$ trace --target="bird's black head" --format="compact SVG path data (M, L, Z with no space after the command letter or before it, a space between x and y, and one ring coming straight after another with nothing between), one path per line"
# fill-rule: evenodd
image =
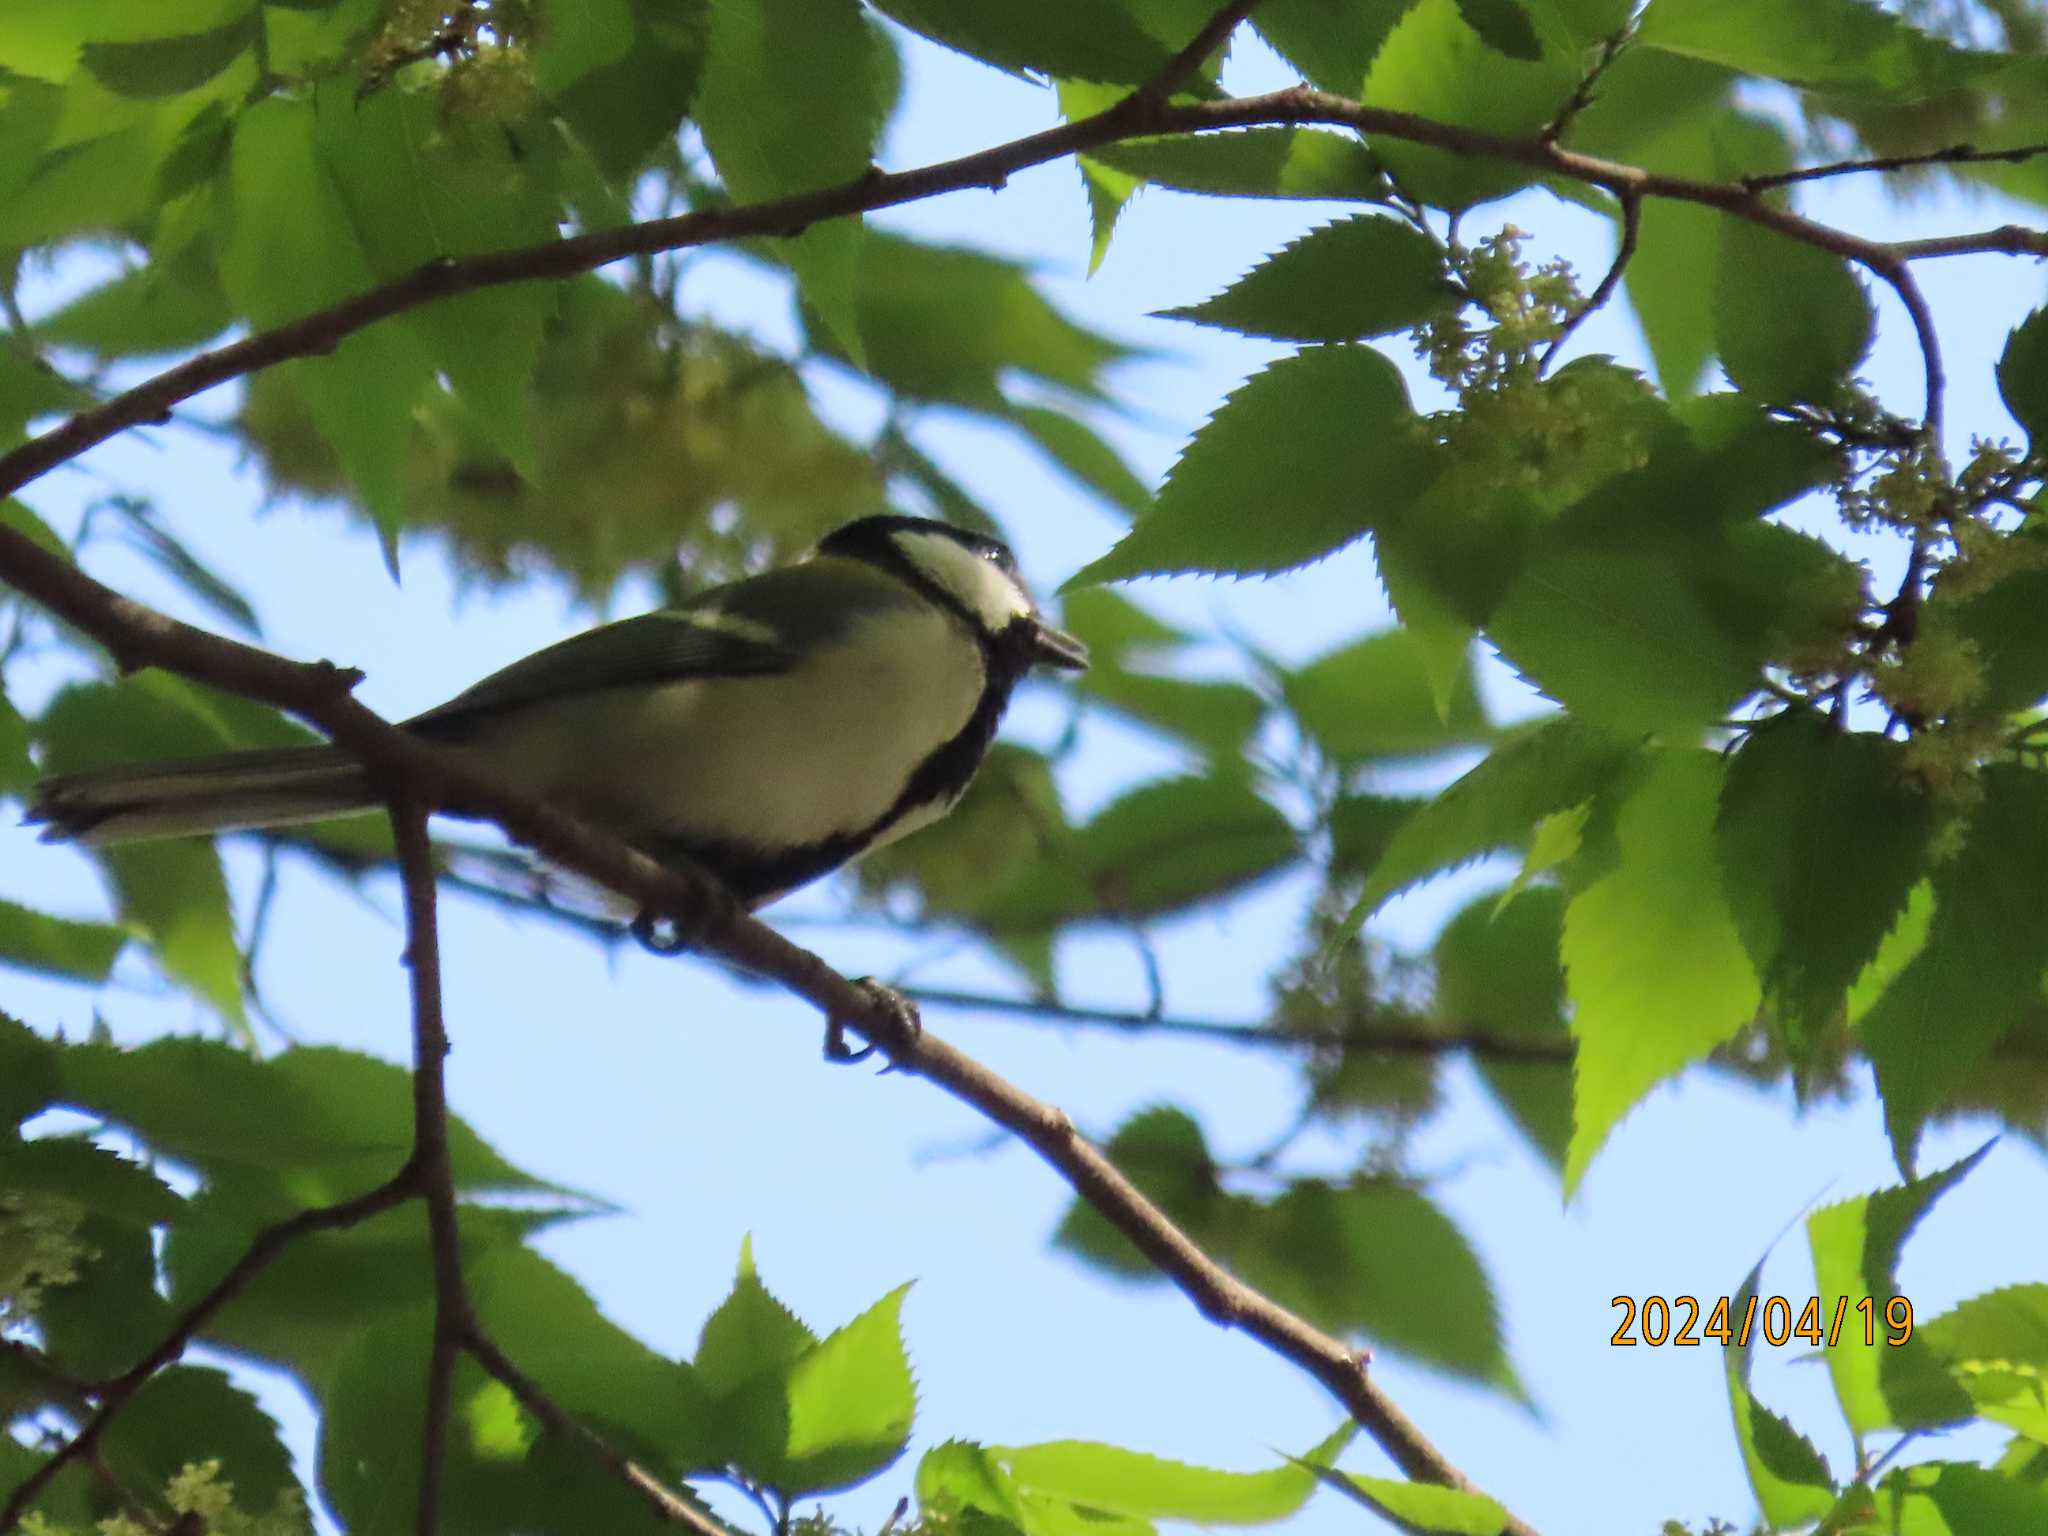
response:
M819 542L819 554L862 560L879 567L964 619L989 644L1021 645L1025 665L1036 663L1080 670L1087 667L1087 651L1080 641L1046 622L1018 575L1013 555L1000 540L938 521L903 515L875 515L846 524Z

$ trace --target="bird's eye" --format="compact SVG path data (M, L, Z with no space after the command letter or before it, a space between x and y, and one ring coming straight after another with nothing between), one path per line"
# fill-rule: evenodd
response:
M982 558L991 563L998 565L1002 564L1000 552L994 549L982 549L981 554Z

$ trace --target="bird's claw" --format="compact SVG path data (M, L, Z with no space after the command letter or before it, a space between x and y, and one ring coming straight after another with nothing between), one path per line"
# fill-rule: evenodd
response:
M870 976L854 979L852 984L888 1014L894 1027L890 1039L871 1042L858 1048L850 1047L846 1039L847 1021L836 1016L827 1019L823 1056L836 1064L854 1064L869 1058L882 1046L907 1046L915 1043L922 1033L921 1013L914 1001ZM897 1065L893 1060L885 1070L895 1070Z

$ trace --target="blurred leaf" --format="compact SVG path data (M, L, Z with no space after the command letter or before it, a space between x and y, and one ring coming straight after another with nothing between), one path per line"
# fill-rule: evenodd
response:
M1354 923L1378 909L1387 899L1425 877L1528 839L1540 818L1583 801L1614 779L1638 752L1630 741L1568 718L1558 718L1499 744L1488 757L1414 814L1398 832L1351 917Z
M575 66L564 59L549 59L546 39L534 57L537 77L581 145L587 146L602 176L628 184L643 161L672 144L698 88L708 30L708 4L634 0L632 42L616 60L575 74L570 71L609 49L616 18L608 6L595 7L586 19L578 7L570 7L579 27L599 27L577 46ZM629 212L621 206L615 222L624 222Z
M1030 1493L1055 1496L1087 1509L1140 1518L1182 1521L1203 1525L1257 1525L1279 1521L1301 1509L1318 1485L1315 1468L1326 1464L1356 1433L1348 1424L1304 1458L1257 1473L1237 1473L1173 1461L1109 1445L1069 1440L1014 1447L991 1447L1017 1487Z
M103 358L155 356L198 348L231 325L234 316L217 274L196 245L167 264L155 261L132 268L82 294L34 324L37 336L49 342L86 349Z
M1751 1364L1760 1330L1752 1330L1747 1321L1755 1304L1764 1261L1758 1260L1729 1306L1735 1333L1723 1341L1722 1359L1736 1437L1759 1509L1773 1526L1799 1525L1825 1515L1835 1503L1835 1482L1822 1455L1782 1417L1760 1402L1750 1390Z
M7 698L4 690L0 690L0 795L18 795L36 782L39 773L30 755L31 729ZM4 677L0 677L0 685L4 685Z
M1971 703L2001 713L2027 708L2048 694L2048 569L2038 563L2048 551L2039 534L2023 529L2013 536L2010 552L2018 557L2009 571L1989 586L1961 598L1951 598L1939 582L1922 615L1929 630L1951 629L1971 645L1981 674L1981 690Z
M2000 395L2015 420L2025 429L2031 442L2038 445L2048 441L2048 308L2038 309L2010 333L1995 370Z
M355 62L368 34L383 18L384 8L379 0L326 0L313 6L274 2L260 6L263 57L269 70L284 78L315 78Z
M170 1307L158 1292L151 1234L147 1227L121 1218L87 1214L74 1230L83 1262L77 1277L67 1283L46 1285L36 1312L38 1335L47 1354L72 1376L95 1381L125 1371L159 1344L174 1323Z
M1982 792L1961 851L1932 871L1936 911L1923 949L1906 965L1860 1022L1860 1040L1874 1065L1896 1161L1910 1176L1920 1129L1974 1064L1997 1043L2025 1009L2037 1005L2041 973L2048 964L2048 908L2032 898L2038 871L2048 862L2048 780L2028 769L1994 764L1979 773Z
M1941 1315L1915 1321L1914 1337L1933 1353L1973 1401L1978 1416L2004 1425L2037 1442L2048 1445L2048 1285L2037 1283L2004 1287L1964 1301Z
M57 1046L5 1013L0 1011L0 1122L9 1125L24 1121L53 1102L57 1093Z
M1503 1506L1483 1494L1418 1482L1407 1482L1333 1470L1324 1479L1401 1528L1444 1536L1500 1536L1511 1517Z
M858 0L732 0L711 6L708 47L693 114L722 179L736 201L750 203L779 198L858 177L871 165L886 108L875 38L864 23ZM856 219L839 219L811 226L781 246L806 300L857 365L863 361L862 330L857 317L862 224Z
M1714 820L1724 781L1721 760L1706 751L1667 749L1653 757L1649 772L1618 812L1619 863L1613 871L1572 899L1566 914L1562 949L1573 1007L1572 1031L1577 1043L1573 1136L1563 1178L1568 1196L1614 1127L1652 1088L1734 1036L1756 1016L1761 991L1723 894L1714 847Z
M1437 937L1435 1017L1446 1030L1500 1038L1569 1041L1563 1011L1565 981L1560 959L1565 903L1562 891L1537 886L1499 907L1492 896L1481 896L1452 918ZM1533 1147L1555 1167L1562 1168L1572 1132L1571 1076L1566 1064L1497 1059L1480 1052L1473 1062L1492 1093Z
M1221 762L1234 763L1265 715L1266 705L1257 693L1242 684L1217 680L1196 680L1123 670L1094 663L1078 683L1082 692L1137 720L1188 742Z
M1721 231L1714 290L1717 349L1730 378L1744 391L1772 402L1823 399L1865 357L1874 333L1874 314L1864 288L1843 259L1743 219L1729 219Z
M10 447L24 439L27 426L38 417L81 408L90 402L88 395L11 336L0 337L0 447Z
M1092 661L1122 666L1134 658L1132 653L1165 655L1190 643L1193 637L1116 592L1100 587L1087 587L1070 592L1063 601L1062 622L1089 647Z
M1453 689L1447 711L1437 707L1419 643L1408 629L1394 629L1373 634L1329 653L1286 675L1282 680L1283 698L1305 732L1330 757L1342 763L1436 752L1487 740L1492 730L1479 701L1469 655Z
M310 103L273 96L238 114L233 137L230 214L220 254L222 280L236 306L258 329L281 325L373 284L377 275L350 223L349 213L321 155L319 115ZM327 356L288 363L283 376L327 439L385 539L388 561L405 514L401 473L415 407L431 378L435 365L411 328L383 324L350 335Z
M131 936L126 928L54 915L0 900L0 962L85 981L105 981Z
M1118 451L1089 424L1067 413L1043 407L1015 406L1008 412L1012 420L1052 461L1109 505L1133 517L1143 514L1153 502L1149 487L1133 472Z
M1546 36L1532 59L1512 58L1489 45L1472 27L1464 13L1471 0L1421 0L1407 8L1375 55L1360 99L1370 106L1399 110L1508 136L1522 136L1543 128L1575 90L1581 77L1575 51ZM1406 193L1435 208L1462 209L1503 196L1536 179L1534 169L1502 161L1469 157L1434 148L1385 140L1374 146Z
M240 1508L269 1515L282 1499L302 1493L278 1425L246 1391L232 1384L225 1371L178 1364L163 1369L144 1383L113 1421L99 1450L108 1468L127 1488L153 1491L167 1486L185 1467L218 1460L221 1483L231 1485ZM310 1534L313 1522L302 1511L292 1527Z
M1991 1148L1988 1142L1977 1152L1924 1179L1825 1206L1807 1215L1806 1226L1822 1313L1832 1319L1837 1305L1846 1311L1840 1340L1822 1352L1839 1405L1857 1439L1882 1428L1919 1428L1968 1418L1972 1407L1969 1397L1947 1374L1936 1351L1917 1335L1892 1344L1886 1316L1886 1304L1900 1292L1896 1269L1903 1244L1938 1198L1970 1172ZM1865 1317L1857 1305L1869 1298L1872 1342L1865 1343Z
M1341 795L1332 805L1326 822L1331 842L1331 865L1333 874L1367 875L1380 863L1401 827L1426 801L1410 798L1366 794Z
M1510 58L1526 62L1537 62L1542 58L1543 48L1526 11L1514 0L1458 0L1458 11L1464 22L1492 48Z
M1164 317L1190 320L1250 335L1305 342L1350 341L1416 326L1463 301L1435 241L1402 221L1374 215L1361 215L1313 229L1281 249L1216 296L1200 304L1159 311Z
M108 88L120 95L145 98L176 95L199 88L224 70L256 41L262 29L252 7L244 7L241 14L212 30L132 42L86 41L80 52L80 64Z
M228 582L200 560L157 520L149 503L125 496L118 496L97 504L119 517L130 542L209 611L252 638L261 638L261 625L251 604Z
M1926 1496L1954 1536L2003 1536L2007 1533L2048 1532L2048 1490L2026 1484L1971 1463L1951 1462L1912 1470L1922 1473L1932 1469L1936 1473Z
M1364 346L1312 347L1270 366L1233 393L1198 432L1169 474L1154 506L1111 551L1069 578L1068 588L1137 576L1189 571L1236 574L1270 573L1295 567L1350 543L1421 490L1436 467L1399 375L1382 355ZM1283 502L1271 504L1274 485L1287 488Z
M1849 986L1876 953L1924 870L1935 818L1931 799L1910 779L1905 748L1876 733L1842 733L1809 712L1787 712L1753 729L1732 759L1721 800L1717 838L1730 908L1768 993L1776 1000L1793 1042L1811 1042L1837 1018Z
M1129 1118L1103 1146L1104 1155L1179 1227L1215 1254L1216 1227L1233 1203L1221 1187L1199 1123L1184 1111L1168 1105L1143 1110ZM1155 1280L1161 1277L1151 1262L1089 1202L1072 1200L1054 1236L1054 1244L1109 1272L1128 1278Z
M1878 100L1911 101L1958 86L2002 61L1997 54L1971 54L1920 31L1864 0L1819 0L1793 11L1767 0L1654 0L1645 10L1635 39L1640 46L1674 52L1809 89L1840 91Z
M987 1514L1021 1529L1024 1516L1014 1485L996 1457L988 1449L972 1442L951 1440L935 1445L921 1457L915 1476L915 1489L921 1514L947 1515L969 1510Z
M59 1197L95 1215L143 1227L176 1219L185 1202L147 1168L85 1140L59 1135L26 1140L0 1139L0 1191Z
M1355 136L1310 128L1260 127L1239 131L1126 141L1089 150L1081 159L1166 189L1210 195L1381 202L1388 187L1370 152ZM1280 8L1279 0L1272 0L1260 10L1260 21Z

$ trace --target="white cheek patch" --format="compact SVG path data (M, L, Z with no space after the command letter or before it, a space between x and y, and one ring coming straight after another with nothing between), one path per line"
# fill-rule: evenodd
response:
M894 534L895 541L908 560L937 586L960 601L990 633L1002 631L1012 620L1030 615L1036 610L1031 599L1016 580L991 561L945 535L912 532Z

